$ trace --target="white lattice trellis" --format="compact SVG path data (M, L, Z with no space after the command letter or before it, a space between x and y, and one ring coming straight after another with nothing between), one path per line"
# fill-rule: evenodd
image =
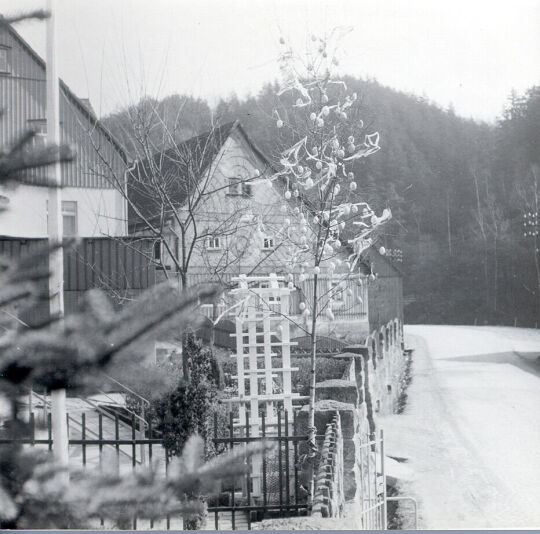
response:
M237 308L236 325L236 350L237 374L234 378L238 381L238 396L228 400L239 405L238 428L245 428L249 416L249 430L252 437L261 436L261 412L265 415L266 434L270 436L277 427L277 412L281 404L288 415L291 422L293 417L293 399L302 397L292 391L292 372L299 369L291 367L290 347L296 343L290 341L289 318L288 320L290 294L294 289L289 288L285 280L275 274L263 277L249 277L242 275L232 280L239 284L232 292L242 304ZM253 495L259 495L261 490L260 477L261 468L259 459L254 459L252 467L253 487Z

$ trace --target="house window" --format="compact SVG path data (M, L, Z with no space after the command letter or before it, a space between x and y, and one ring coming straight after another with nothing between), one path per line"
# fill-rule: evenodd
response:
M153 247L153 257L154 261L159 262L161 261L162 256L162 252L161 241L155 241Z
M63 230L63 236L73 236L77 235L77 201L62 201L62 208Z
M9 54L9 48L0 46L0 73L10 73Z
M45 119L39 119L35 120L29 120L29 128L35 132L35 135L33 139L33 146L36 148L40 148L44 147L46 143L47 133L47 124Z
M228 194L231 195L238 196L251 197L253 193L253 185L242 178L237 177L231 178L229 180Z
M209 250L217 250L221 249L221 241L219 237L208 237L206 243L206 248Z
M240 195L240 182L235 178L231 178L230 180L229 178L229 183L228 194L231 195L236 195L234 196Z
M263 250L274 250L274 240L273 236L267 236L263 238Z
M244 196L251 197L252 195L252 184L247 182L242 182L242 195Z

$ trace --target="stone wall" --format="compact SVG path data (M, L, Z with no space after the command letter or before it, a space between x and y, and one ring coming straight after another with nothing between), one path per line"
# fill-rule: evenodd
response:
M343 475L343 438L341 430L341 422L339 412L336 413L332 421L327 426L316 477L312 510L312 516L341 518L343 516L345 500L344 496Z
M333 357L347 360L348 364L342 378L319 381L316 386L315 425L321 441L337 412L339 414L343 444L343 482L345 499L349 501L362 499L362 480L366 479L365 469L375 470L375 457L371 462L365 451L360 452L360 443L365 443L373 438L378 430L377 421L379 417L396 411L400 393L400 379L405 367L406 360L403 353L403 337L401 321L397 319L388 323L367 337L365 344L347 347L343 352ZM309 410L306 405L298 414L299 431L306 431ZM376 473L370 473L373 481Z

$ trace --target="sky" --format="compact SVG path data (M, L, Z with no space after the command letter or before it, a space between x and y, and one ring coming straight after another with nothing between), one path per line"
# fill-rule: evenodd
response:
M57 17L58 73L79 97L89 97L99 117L134 103L144 96L162 97L177 93L206 98L212 105L235 92L240 97L257 93L264 83L278 79L279 37L283 36L301 53L310 34L323 35L338 27L347 26L353 29L342 42L343 54L340 67L343 73L376 79L381 83L399 90L424 96L444 107L452 105L459 116L492 122L500 115L511 91L523 92L540 81L540 0L322 0L55 0ZM16 26L19 32L40 55L45 56L45 23L25 22ZM7 14L45 6L45 0L0 0L0 13Z

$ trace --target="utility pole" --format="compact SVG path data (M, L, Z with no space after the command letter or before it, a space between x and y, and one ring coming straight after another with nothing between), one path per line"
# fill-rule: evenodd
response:
M54 0L47 0L47 8L50 15L47 20L46 83L46 106L47 140L49 145L59 146L60 142L59 119L59 85L56 67L55 34L55 11ZM61 479L65 482L69 481L67 467L69 459L66 402L66 392L64 388L51 391L52 417L53 451L56 462L67 469ZM61 242L63 238L61 171L60 163L58 162L51 166L51 184L48 197L48 237L50 245ZM63 248L60 247L51 252L49 258L49 266L51 274L49 281L50 315L62 318L64 314L63 273Z

